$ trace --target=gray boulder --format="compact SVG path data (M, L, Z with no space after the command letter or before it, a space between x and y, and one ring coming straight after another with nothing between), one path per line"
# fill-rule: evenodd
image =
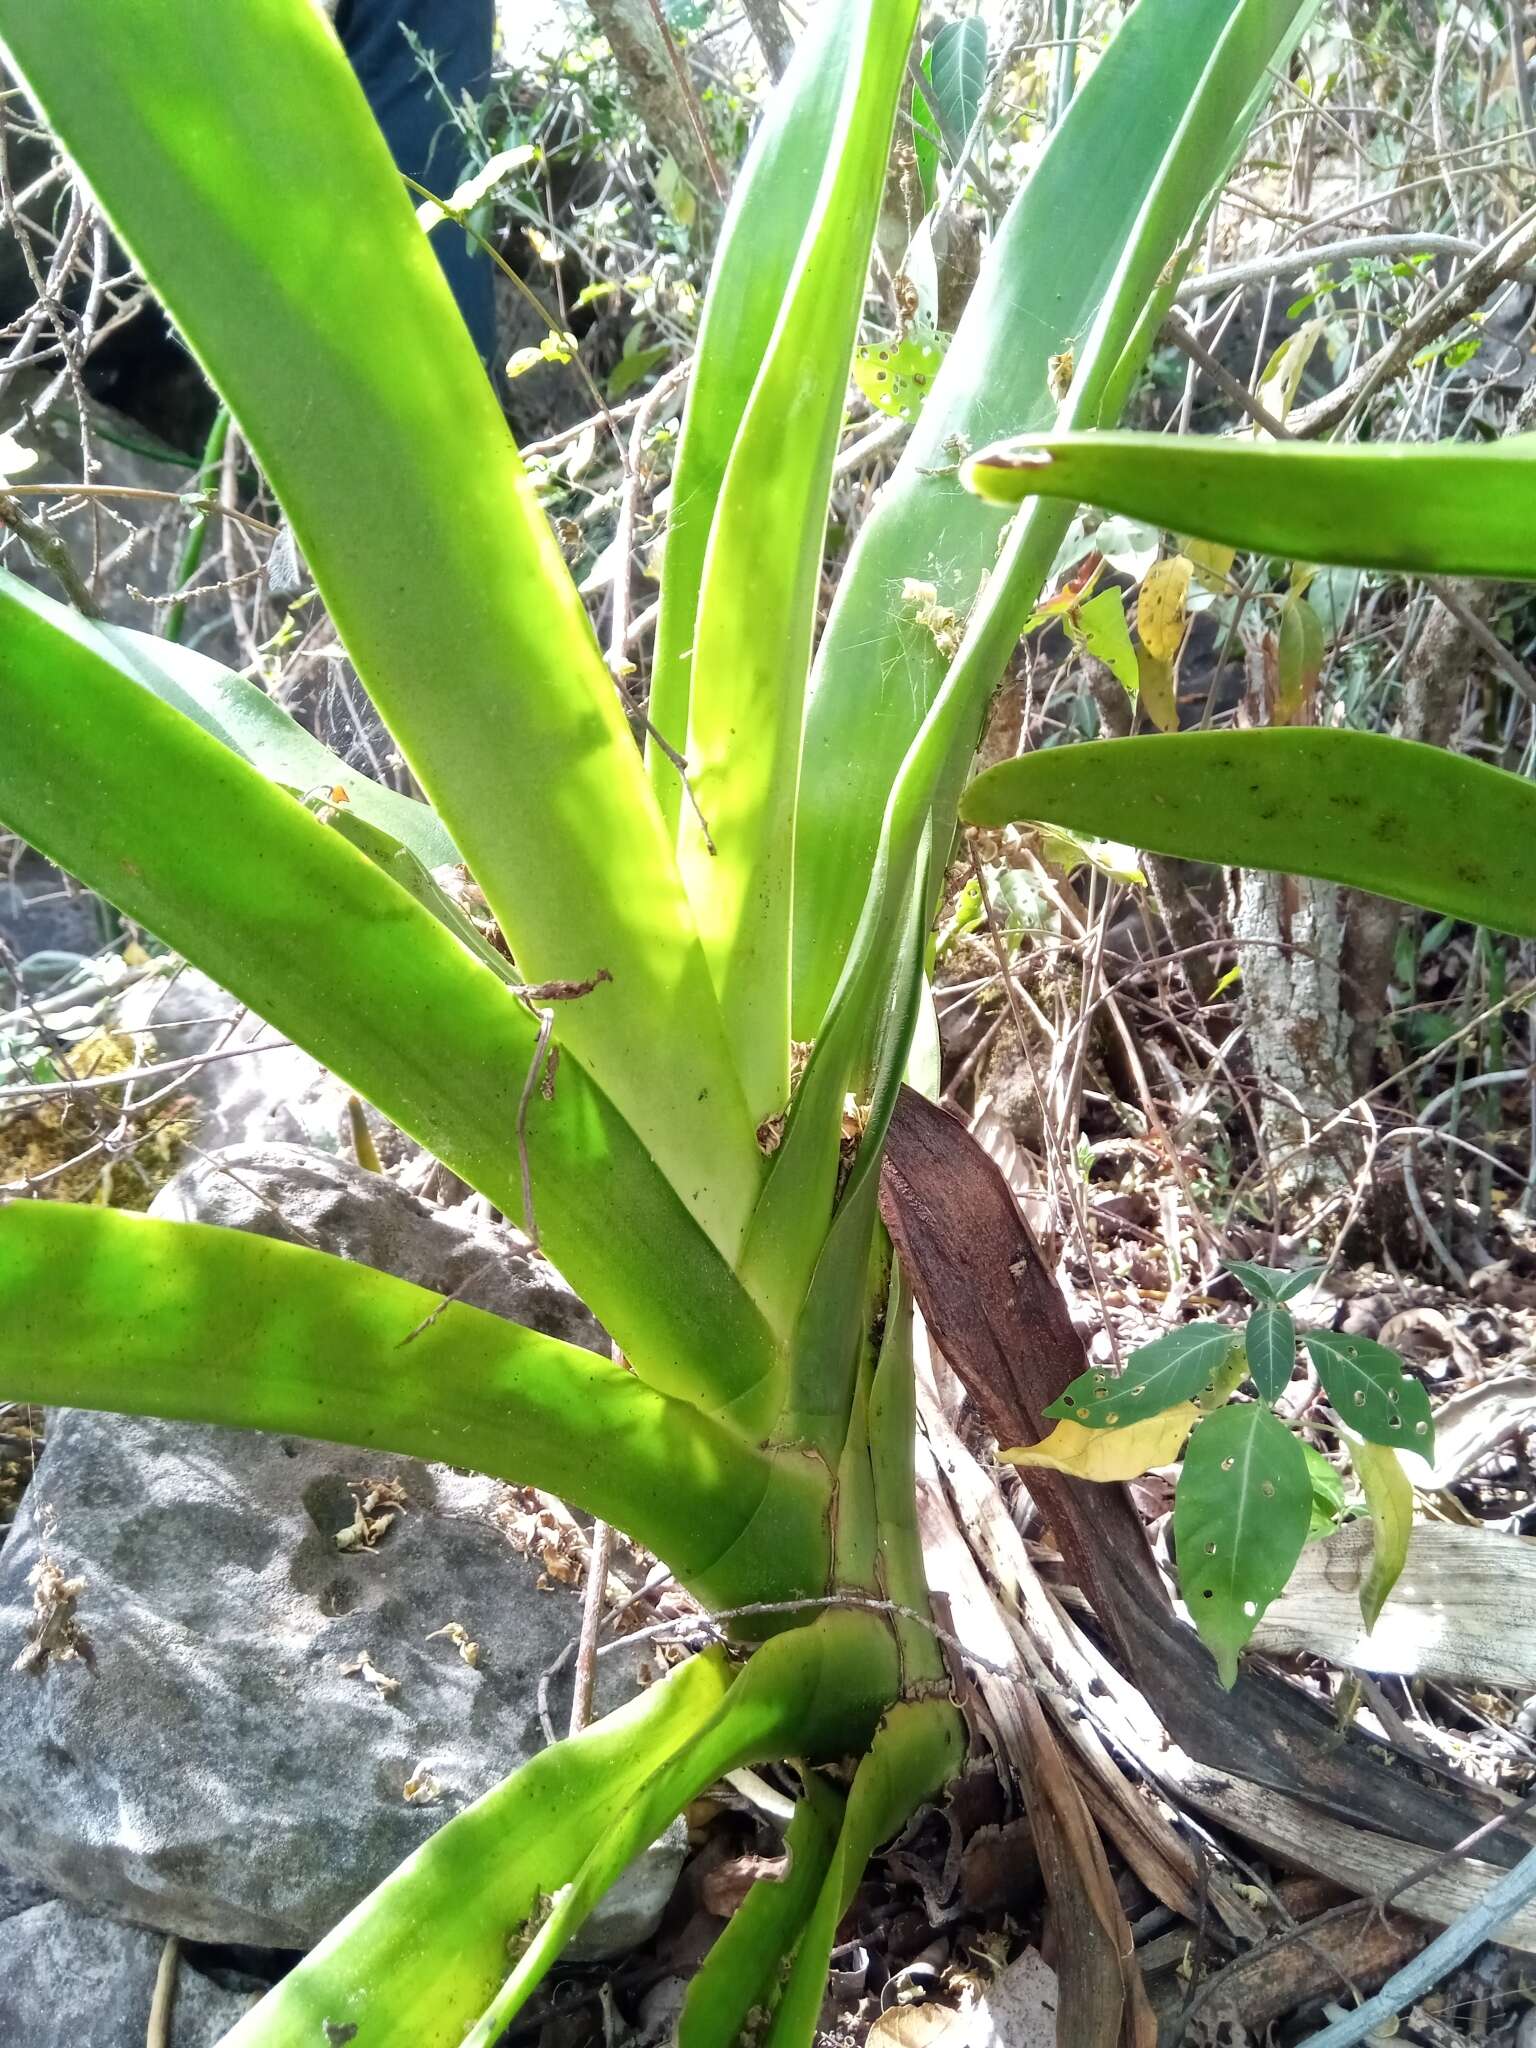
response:
M151 1033L157 1060L170 1061L211 1053L208 1063L191 1069L177 1083L177 1093L189 1103L200 1148L273 1143L297 1144L332 1154L344 1148L348 1089L322 1066L199 971L182 965L172 974L150 973L127 989L113 1006L110 1022L116 1030ZM377 1131L383 1120L369 1117Z
M143 2048L165 1936L90 1916L60 1901L52 1901L0 1921L0 2040L17 2048ZM167 2040L170 2048L213 2048L255 2002L256 1994L225 1989L181 1958L178 1965Z
M57 1415L0 1569L0 1859L69 1899L196 1940L307 1948L438 1827L544 1745L536 1708L538 1682L578 1631L580 1599L568 1589L540 1587L538 1562L515 1552L505 1526L516 1497L501 1483L415 1460L273 1436L69 1411ZM440 1213L356 1166L276 1147L200 1163L162 1190L155 1210L317 1243L582 1343L601 1345L599 1327L544 1263L506 1229ZM38 1670L8 1668L33 1616L31 1573L45 1552L79 1589L73 1614L93 1660L50 1658ZM633 1684L620 1656L600 1663L609 1705Z

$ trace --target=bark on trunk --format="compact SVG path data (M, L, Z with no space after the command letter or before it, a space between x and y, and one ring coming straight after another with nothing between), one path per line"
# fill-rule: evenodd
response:
M636 113L651 143L663 154L670 155L687 182L702 199L713 204L717 194L707 155L695 125L696 119L648 0L590 0L592 15L609 45Z

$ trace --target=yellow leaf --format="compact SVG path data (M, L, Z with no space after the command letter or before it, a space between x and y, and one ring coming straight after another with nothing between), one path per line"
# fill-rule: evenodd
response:
M1158 661L1173 662L1182 643L1187 624L1187 597L1194 564L1186 555L1175 555L1152 565L1141 585L1137 621L1139 635L1149 654Z
M1156 658L1139 642L1136 649L1138 668L1138 698L1147 715L1160 732L1176 732L1178 725L1173 662Z
M1197 579L1203 586L1219 594L1225 592L1237 551L1234 547L1205 540L1180 536L1177 543L1180 553L1190 560Z
M1069 1419L1061 1420L1040 1444L999 1452L1000 1459L1018 1467L1048 1469L1076 1478L1106 1483L1129 1480L1176 1459L1200 1414L1194 1402L1183 1402L1162 1413L1117 1430L1091 1429Z
M1370 1633L1405 1564L1413 1520L1414 1500L1413 1487L1393 1449L1346 1435L1346 1444L1356 1475L1362 1484L1373 1528L1374 1545L1371 1569L1360 1590L1360 1602L1366 1633Z

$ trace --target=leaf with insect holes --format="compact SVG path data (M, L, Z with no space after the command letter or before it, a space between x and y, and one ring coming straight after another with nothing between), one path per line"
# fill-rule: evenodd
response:
M1192 1402L1182 1402L1157 1415L1120 1429L1090 1429L1071 1419L1062 1419L1040 1443L998 1452L1001 1461L1023 1468L1040 1468L1099 1483L1123 1482L1175 1461L1200 1413Z
M1248 1261L1224 1261L1227 1268L1256 1300L1262 1303L1283 1303L1295 1297L1318 1279L1325 1269L1319 1265L1294 1271L1264 1268Z
M1293 1374L1296 1362L1296 1328L1290 1312L1278 1303L1259 1307L1250 1318L1245 1332L1245 1347L1249 1373L1264 1400L1271 1404L1279 1398Z
M1366 1632L1372 1631L1384 1604L1405 1566L1413 1520L1414 1498L1412 1485L1395 1450L1345 1434L1345 1443L1363 1490L1373 1529L1373 1552L1371 1568L1360 1590L1360 1604Z
M1236 1341L1232 1332L1221 1324L1197 1323L1173 1330L1132 1354L1120 1375L1092 1369L1078 1376L1044 1412L1047 1417L1073 1420L1090 1429L1114 1429L1145 1420L1198 1395L1211 1382L1231 1352Z
M1174 660L1182 644L1188 622L1187 600L1193 565L1187 557L1175 555L1154 564L1142 581L1137 610L1137 628L1142 644L1155 661L1167 663Z
M1405 1373L1399 1355L1371 1339L1325 1331L1310 1331L1304 1340L1328 1398L1346 1426L1371 1442L1415 1452L1432 1462L1434 1433L1429 1400L1423 1387Z
M1180 1591L1203 1641L1215 1657L1222 1685L1230 1689L1237 1677L1237 1658L1265 1610L1284 1588L1307 1539L1313 1504L1312 1478L1299 1440L1262 1404L1231 1405L1206 1418L1193 1434L1177 1486L1173 1518Z
M934 334L915 331L900 342L860 345L854 353L853 374L859 389L870 402L886 415L909 421L917 417L945 355L945 344Z

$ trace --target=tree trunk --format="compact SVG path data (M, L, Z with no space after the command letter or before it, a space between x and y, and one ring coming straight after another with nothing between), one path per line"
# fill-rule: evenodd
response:
M794 43L784 18L779 0L742 0L742 11L760 47L772 77L776 81L782 76L793 53Z
M712 203L718 195L708 153L698 131L703 122L695 99L691 105L649 0L590 0L591 13L610 47L628 95L647 136L658 151L671 157L688 183L701 198Z

